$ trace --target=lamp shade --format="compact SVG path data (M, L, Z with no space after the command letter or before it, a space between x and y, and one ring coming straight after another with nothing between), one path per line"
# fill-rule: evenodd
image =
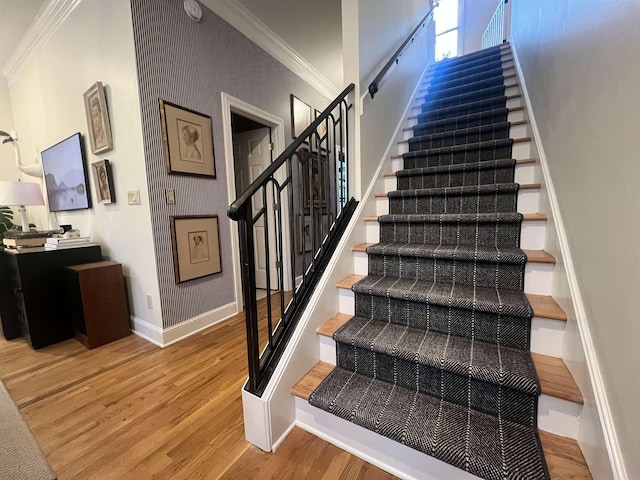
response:
M44 199L40 187L38 183L15 181L17 182L7 181L0 181L0 205L14 206L25 205L44 205Z

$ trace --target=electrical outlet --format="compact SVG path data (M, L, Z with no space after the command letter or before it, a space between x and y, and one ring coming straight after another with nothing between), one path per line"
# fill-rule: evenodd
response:
M140 191L138 190L131 190L133 191L128 191L128 204L131 205L139 205L141 204L140 197Z
M153 308L153 302L152 295L146 295L146 298L147 308L152 310Z

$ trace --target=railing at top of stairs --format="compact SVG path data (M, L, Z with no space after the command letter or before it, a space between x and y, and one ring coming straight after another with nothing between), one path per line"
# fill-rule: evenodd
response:
M482 37L482 48L485 49L497 45L508 42L510 35L510 7L509 0L501 0L488 24Z
M246 386L247 392L261 396L307 303L358 203L350 197L349 182L349 111L355 86L351 83L229 207L228 216L233 220L238 221L243 292L246 321L249 378ZM264 293L264 299L258 300L258 293Z

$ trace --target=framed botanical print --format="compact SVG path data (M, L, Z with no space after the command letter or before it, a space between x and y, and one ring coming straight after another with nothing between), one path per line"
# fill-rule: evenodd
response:
M91 150L93 154L105 153L113 148L113 142L106 99L103 86L101 82L96 82L83 95L89 135Z
M161 99L159 102L167 172L171 174L193 175L212 178L216 178L211 117L207 115L176 105Z
M193 216L174 216L170 217L175 277L177 284L190 280L222 272L220 249L218 215L195 215Z
M95 189L99 203L107 204L116 202L113 184L111 168L109 160L105 159L100 161L92 163L92 167L94 180Z

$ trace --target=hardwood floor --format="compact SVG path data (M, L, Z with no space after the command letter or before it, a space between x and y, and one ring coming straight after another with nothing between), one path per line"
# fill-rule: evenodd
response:
M244 316L239 315L217 326L210 328L162 350L134 335L90 351L73 339L35 351L22 340L0 340L0 377L28 423L59 479L216 479L226 471L225 478L299 478L299 471L317 472L307 478L353 478L350 472L373 472L377 469L309 434L298 432L285 442L276 454L266 454L248 445L244 439L241 398L241 388L246 378L246 357ZM239 458L256 458L262 468L244 470L233 463ZM297 444L302 437L304 447ZM302 448L307 455L299 455Z

